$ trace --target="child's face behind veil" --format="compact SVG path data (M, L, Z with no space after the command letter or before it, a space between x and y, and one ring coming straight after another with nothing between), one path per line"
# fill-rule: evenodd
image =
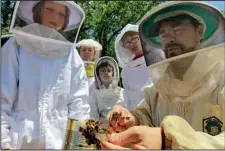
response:
M139 33L133 32L127 32L122 38L122 40L121 38L124 47L126 48L132 53L136 56L137 56L143 53L142 50L141 44L140 42L140 38L138 34Z
M56 2L48 1L47 1L44 3L44 7L42 13L42 25L43 25L50 28L56 29L58 31L64 26L66 17L67 17L66 14L66 10L65 6L60 4Z
M113 77L113 68L112 67L108 65L108 66L100 68L99 71L99 77L103 85L107 87L112 83Z

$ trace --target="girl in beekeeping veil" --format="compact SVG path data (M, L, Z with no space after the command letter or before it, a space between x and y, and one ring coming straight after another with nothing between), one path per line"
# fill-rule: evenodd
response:
M134 110L137 106L142 100L144 96L144 87L152 83L151 81L151 77L148 76L148 72L147 68L146 63L154 63L158 61L161 61L164 57L164 55L162 51L151 52L149 53L151 57L145 61L145 57L144 57L138 31L138 25L127 24L122 30L116 39L115 44L116 57L117 57L119 64L119 65L122 69L121 75L122 79L122 83L124 88L126 92L125 96L127 101L129 111L130 110Z
M70 1L17 1L15 7L10 28L10 32L14 33L14 37L9 39L2 48L2 53L3 57L2 64L2 120L1 125L2 131L1 138L1 149L61 149L68 117L76 120L89 118L90 107L88 103L88 82L83 63L76 49L74 44L84 19L84 13L81 7L74 2ZM75 40L69 40L65 38L67 33L66 31L78 30ZM22 26L17 24L17 19L25 21L26 25Z

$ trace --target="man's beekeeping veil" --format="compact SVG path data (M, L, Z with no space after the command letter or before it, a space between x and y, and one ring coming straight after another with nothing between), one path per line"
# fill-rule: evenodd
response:
M159 27L160 21L173 17L180 15L186 15L190 16L195 19L201 24L204 26L204 36L201 42L201 47L204 47L210 45L210 44L218 39L218 37L221 37L222 31L224 31L224 16L219 10L212 6L207 3L199 1L171 1L169 2L165 2L162 4L155 7L151 10L141 19L139 27L139 32L141 39L142 44L146 47L161 48L161 44L159 36L158 37Z
M13 33L19 45L31 51L35 52L39 54L51 56L63 56L67 54L75 45L80 28L81 27L85 17L84 13L81 7L72 1L53 1L60 4L65 6L68 13L67 15L69 21L67 25L63 31L57 32L55 29L46 27L34 22L32 9L39 3L48 2L46 1L17 1L15 4L13 15L10 27L10 32ZM72 36L70 35L75 34Z
M200 97L211 93L220 84L224 82L224 37L220 34L224 34L224 17L220 11L214 7L204 2L198 1L170 1L157 6L151 10L141 19L139 27L139 32L143 50L146 57L147 48L151 47L155 50L161 48L161 43L158 34L160 21L170 18L171 19L179 15L188 15L196 20L204 26L204 35L200 45L201 49L165 60L149 66L149 71L155 87L163 99L170 102L188 102L200 100ZM223 44L217 44L222 42Z

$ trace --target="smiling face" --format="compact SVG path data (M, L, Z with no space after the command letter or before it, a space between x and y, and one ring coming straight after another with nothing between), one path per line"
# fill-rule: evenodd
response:
M200 41L203 37L203 27L202 25L194 26L191 22L190 20L186 19L182 20L176 21L162 21L160 24L159 30L159 34L162 45L162 47L165 53L167 59L168 58L169 58L184 54L195 50L199 47L200 43Z
M50 1L46 1L44 5L44 7L42 13L42 25L52 28L56 29L57 31L61 29L63 26L65 22L66 10L65 6L60 4L56 2Z
M121 40L122 40L123 46L128 49L131 53L135 54L135 56L137 56L143 53L142 50L142 49L139 36L137 32L128 32L126 33L125 33Z
M69 9L65 6L56 2L52 1L41 1L34 6L32 10L33 12L33 18L35 23L38 23L42 25L47 27L52 28L58 31L60 30L64 30L66 27L69 21Z

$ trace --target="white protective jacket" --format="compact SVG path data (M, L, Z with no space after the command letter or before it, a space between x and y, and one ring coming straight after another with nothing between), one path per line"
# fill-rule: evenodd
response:
M131 60L135 57L135 55L131 53L128 49L123 47L121 40L124 34L127 32L131 31L138 32L138 25L135 25L127 24L123 29L119 35L117 37L115 43L115 47L116 55L119 65L122 69L121 73L122 81L123 86L125 90L125 95L127 107L130 111L136 108L139 103L140 103L144 96L144 87L151 83L151 80L148 75L148 70L145 61L144 57L141 57L135 60Z
M88 82L83 63L76 49L74 44L66 40L60 33L53 29L45 27L35 23L31 23L21 28L14 28L14 37L8 40L2 48L2 69L1 100L2 104L1 127L1 150L10 146L14 149L61 149L65 133L67 121L68 118L77 119L85 119L89 118L90 106L88 103ZM33 8L26 6L34 5L35 1L21 1L19 6L20 10L19 12ZM74 3L65 1L61 3L63 4L67 2L68 7L76 8ZM72 17L74 12L70 9L71 15ZM24 16L30 14L26 12ZM23 6L27 8L22 10Z
M46 148L53 149L60 149L63 141L67 119L68 118L77 119L88 118L89 106L87 103L88 95L88 83L84 67L77 51L78 50L71 50L69 54L60 58L50 58L47 56L38 56L27 50L17 46L14 38L12 38L2 47L2 102L2 147L9 145L16 149L42 149Z
M131 62L127 66L123 68L121 72L122 82L123 86L125 90L125 95L127 107L130 110L134 110L144 97L144 90L145 86L149 85L151 80L152 79L148 78L148 70L143 56Z
M114 105L120 105L124 107L126 107L126 105L124 99L124 89L118 86L119 76L119 71L118 66L116 62L113 58L109 57L102 57L96 62L95 69L95 81L99 81L94 83L95 84L95 88L91 89L93 90L93 92L90 97L91 112L90 114L91 118L102 121L104 125L105 123L106 125L106 118L108 114L111 110ZM106 61L105 60L110 61L114 68L113 70L115 74L114 75L114 79L112 83L109 87L110 88L105 88L101 83L99 78L96 73L96 69L99 64L103 61Z

